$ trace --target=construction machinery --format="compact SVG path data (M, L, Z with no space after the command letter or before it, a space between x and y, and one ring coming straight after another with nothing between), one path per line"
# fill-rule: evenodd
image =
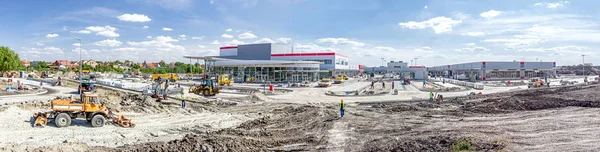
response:
M95 86L93 82L89 80L81 80L81 85L79 85L78 90L78 92L94 92L95 90Z
M156 80L160 78L167 79L171 81L172 82L176 82L180 79L179 78L176 74L170 73L168 74L152 74L152 80Z
M83 94L81 99L76 101L70 100L60 99L51 101L51 107L52 111L46 112L42 112L34 113L34 126L46 126L49 120L53 120L56 126L60 128L70 126L73 119L81 118L87 120L87 122L91 124L92 127L102 127L106 122L111 121L123 127L134 127L135 125L131 121L120 114L118 110L112 110L104 105L100 102L97 94Z
M226 86L231 86L231 82L229 78L229 75L227 74L222 74L219 78L218 82L219 86L223 86L228 85Z
M153 98L157 99L157 101L166 100L167 98L167 87L168 89L170 79L162 78L163 77L158 77L158 79L154 79L154 83L152 84L151 95L149 95Z
M334 84L339 84L344 83L347 79L348 81L348 76L347 78L344 74L340 74L342 75L337 76L335 80L334 79Z
M213 96L219 93L220 93L220 88L215 84L213 79L204 79L200 85L195 85L191 87L190 86L189 93L192 93L205 96Z
M532 88L543 87L544 85L544 81L543 81L539 78L532 78L528 84L528 88Z
M321 87L328 87L332 85L332 81L328 78L324 78L318 82L318 86Z

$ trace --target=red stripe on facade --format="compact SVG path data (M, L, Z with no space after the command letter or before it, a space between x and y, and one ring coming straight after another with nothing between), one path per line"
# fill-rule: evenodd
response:
M323 52L321 53L297 53L281 54L271 54L271 56L333 56L335 55L340 56L346 58L348 57L346 56L338 53L332 52Z
M520 64L524 64L524 62L520 62Z
M238 48L238 46L222 46L224 47L220 47L220 49L229 49Z
M487 64L485 63L487 62L482 62L483 65Z

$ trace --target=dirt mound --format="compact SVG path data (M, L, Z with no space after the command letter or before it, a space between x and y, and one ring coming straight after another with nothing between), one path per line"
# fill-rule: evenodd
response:
M314 150L326 144L327 140L324 138L326 131L332 127L331 121L337 116L335 112L324 108L312 107L308 106L296 107L291 106L280 109L273 110L273 115L250 121L244 123L235 128L229 128L221 130L215 132L192 135L186 135L183 139L166 142L157 142L138 145L132 145L120 147L115 150L119 151L189 151L198 150L221 151L266 151L289 150Z
M434 136L426 138L406 139L400 139L388 137L381 138L377 139L367 142L361 151L376 151L380 152L385 151L452 151L456 150L479 151L496 151L500 150L504 148L504 146L500 144L490 143L479 141L474 142L467 140L463 138L459 138L446 136Z
M513 97L504 98L488 99L484 100L480 103L470 103L464 106L462 109L469 111L480 113L501 113L517 111L522 110L537 110L557 108L568 107L568 106L585 107L600 108L600 102L594 101L588 101L568 100L560 98L547 97L541 96L511 96Z

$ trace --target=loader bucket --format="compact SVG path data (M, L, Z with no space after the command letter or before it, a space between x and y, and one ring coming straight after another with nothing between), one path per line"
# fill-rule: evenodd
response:
M131 127L135 127L135 124L132 123L131 120L126 118L122 115L120 115L115 121L115 123L119 124L120 126L128 128Z
M40 126L38 127L43 127L47 125L48 119L48 113L46 112L37 112L39 113L34 113L34 117L33 115L34 120L34 124L33 126L35 127Z

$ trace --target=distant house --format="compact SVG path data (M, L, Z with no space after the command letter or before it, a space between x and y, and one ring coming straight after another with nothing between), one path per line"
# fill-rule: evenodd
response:
M145 63L147 64L143 67L148 68L153 68L160 67L159 63Z
M171 62L170 64L169 62L169 67L173 68L174 66L175 68L175 62Z
M20 62L24 65L22 66L29 67L30 67L31 63L29 60L23 60Z
M52 64L55 66L62 66L60 65L68 66L70 64L69 61L65 60L57 60Z
M95 68L98 64L95 60L91 59L87 61L86 64L92 66L90 67Z
M131 67L134 63L130 61L125 61L123 65L126 66Z
M67 68L79 68L79 63L82 61L76 62L78 61L72 61L68 66L67 64Z

